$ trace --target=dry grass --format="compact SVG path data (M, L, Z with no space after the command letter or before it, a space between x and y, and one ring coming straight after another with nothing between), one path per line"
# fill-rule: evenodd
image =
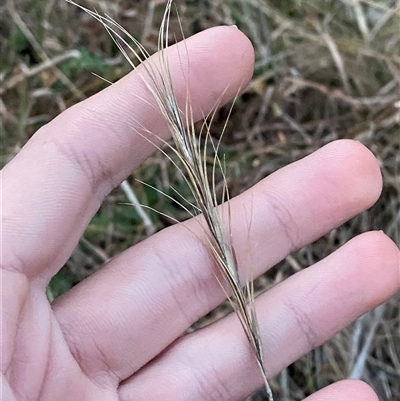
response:
M400 4L385 0L299 1L218 0L199 2L181 1L180 11L186 36L210 26L235 23L251 38L257 53L256 71L251 84L236 104L222 146L226 159L229 188L232 196L243 191L278 168L298 159L333 140L341 138L355 138L367 145L379 159L384 177L384 192L377 205L313 244L293 254L255 284L259 290L321 259L355 235L373 228L382 229L400 245ZM92 75L92 70L113 82L130 70L103 28L84 14L60 1L50 0L14 0L0 6L4 22L0 24L0 76L2 155L3 164L13 156L37 129L67 107L104 87L104 82ZM383 401L400 401L400 297L397 296L377 310L365 316L332 340L292 365L272 382L278 400L298 400L327 384L345 377L361 377L374 387ZM137 210L120 204L127 198L120 188L109 196L89 227L80 245L67 265L52 283L51 290L57 295L98 268L103 261L146 236L146 226ZM113 16L151 50L156 50L158 29L163 9L160 1L140 2L97 0L83 5L97 8ZM168 161L159 155L153 155L135 175L159 189L168 190L170 184L190 198L182 180ZM165 211L179 219L187 218L173 203L156 192L130 179L131 186L140 202ZM159 229L174 222L150 212L153 225ZM215 133L219 132L228 111L224 109L218 113ZM224 306L198 324L204 324L226 312ZM261 393L252 397L253 401L266 399Z

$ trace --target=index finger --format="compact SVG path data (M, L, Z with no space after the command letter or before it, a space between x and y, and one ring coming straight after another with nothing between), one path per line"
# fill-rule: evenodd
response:
M24 273L31 279L42 277L45 284L56 271L65 263L105 195L119 183L154 151L154 147L140 135L144 128L164 138L169 134L163 118L151 104L155 102L136 70L112 86L66 111L36 133L16 157L3 170L3 266L7 269ZM254 55L250 41L235 27L216 27L198 34L168 49L172 79L178 99L184 98L187 92L186 83L188 81L193 105L194 117L199 118L210 111L224 92L223 102L234 96L242 85L247 83L252 74ZM153 63L151 58L146 62Z

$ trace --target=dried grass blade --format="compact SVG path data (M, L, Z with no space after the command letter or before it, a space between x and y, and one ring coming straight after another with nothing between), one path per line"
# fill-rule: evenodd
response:
M184 113L180 108L175 94L167 55L170 17L173 0L168 0L159 32L158 44L159 50L158 54L160 67L156 68L143 64L147 77L141 76L145 84L157 103L160 111L168 124L175 146L174 152L178 157L186 172L185 179L191 191L195 201L194 209L200 211L206 223L209 233L207 240L210 252L214 259L219 272L216 276L238 317L261 372L269 401L273 401L273 396L267 377L261 338L254 300L254 290L252 280L244 287L240 281L238 265L232 243L230 226L226 227L215 193L215 173L217 166L221 169L224 181L224 191L228 206L228 221L230 217L229 192L223 167L217 153L220 145L220 139L216 146L212 143L209 122L205 121L201 131L205 131L205 143L201 146L201 139L197 137L193 119L193 111L188 90ZM65 0L86 11L103 25L132 67L137 68L126 53L125 46L141 63L150 56L140 43L130 35L127 31L111 18L86 9L70 0ZM211 142L214 153L214 159L210 181L206 158L206 149L201 147ZM125 40L122 34L127 36L137 47L137 51ZM213 119L215 115L215 110L208 115ZM223 131L227 128L225 123Z

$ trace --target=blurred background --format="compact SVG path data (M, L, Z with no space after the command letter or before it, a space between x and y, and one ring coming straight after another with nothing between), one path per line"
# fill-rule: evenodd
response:
M228 183L232 196L239 194L276 170L305 156L331 141L342 138L356 139L369 147L379 160L384 180L384 191L376 205L314 243L292 254L256 282L256 288L260 292L328 255L355 235L373 229L383 229L400 247L400 1L350 0L321 1L293 0L232 0L177 1L183 31L186 37L212 26L234 23L249 36L257 54L254 77L245 91L236 101L221 146L225 159ZM34 132L68 107L99 91L107 85L99 76L114 82L129 72L129 66L100 24L79 9L61 0L5 0L0 4L0 92L1 166L12 159ZM277 399L284 401L299 400L332 382L348 377L363 379L374 387L382 401L400 401L400 294L362 318L351 326L283 371L272 383ZM49 299L55 298L98 269L108 259L154 232L174 223L172 219L145 209L140 205L149 206L181 220L188 218L171 200L135 180L140 179L174 197L170 184L190 199L189 192L173 165L157 151L127 182L109 195L92 221L71 258L49 285ZM166 1L116 0L83 1L79 4L114 17L151 52L156 52L158 29ZM191 330L207 325L229 312L229 305L224 304L197 323ZM227 105L217 113L211 132L217 139L230 111ZM181 36L176 14L171 21L171 32ZM266 400L261 390L248 399L255 401ZM126 207L127 200L135 204Z

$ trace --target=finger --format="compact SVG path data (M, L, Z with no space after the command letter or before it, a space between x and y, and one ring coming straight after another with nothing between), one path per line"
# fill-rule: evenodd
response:
M186 228L181 225L167 229L127 251L109 263L107 267L82 283L56 302L54 309L63 331L83 369L90 377L109 371L113 378L124 379L140 368L184 332L193 323L220 303L225 297L214 276L214 264L206 247ZM371 205L379 195L381 184L380 172L375 159L369 151L357 142L339 141L323 148L312 155L275 173L246 193L233 200L231 204L232 218L232 230L239 266L249 267L256 277L295 249L302 247ZM187 224L192 231L199 230L198 222L192 221Z
M265 359L269 376L273 376L307 352L323 343L358 317L385 301L399 289L399 253L397 247L382 232L364 234L354 239L324 260L286 280L258 298L257 307L261 331L264 342ZM225 319L178 341L165 352L120 387L120 398L124 401L189 399L195 401L214 399L223 400L242 400L262 384L262 379L236 316L232 315Z
M353 380L343 380L325 388L306 398L304 401L379 401L378 397L371 387L366 384L365 382Z
M90 220L98 208L104 196L154 151L154 146L143 138L143 127L164 138L169 134L164 119L154 106L155 102L142 80L139 72L144 73L143 68L130 74L99 94L69 109L39 131L34 136L14 159L3 169L3 264L7 269L23 272L31 278L41 275L45 268L52 267L44 275L46 282L53 273L65 263ZM180 43L168 49L172 78L178 99L184 100L187 93L186 84L188 80L195 118L200 118L215 106L216 100L224 93L223 102L235 96L239 88L246 84L252 73L254 54L249 40L235 27L217 27L203 32L188 39L185 44ZM158 61L157 56L147 62L154 63Z

